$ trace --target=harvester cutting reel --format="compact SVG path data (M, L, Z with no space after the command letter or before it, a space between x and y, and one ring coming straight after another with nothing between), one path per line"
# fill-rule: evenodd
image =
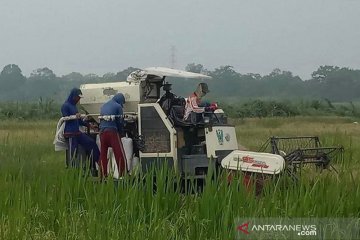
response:
M343 161L344 152L344 148L342 146L334 147L323 147L318 136L306 136L284 137L274 137L270 137L260 149L259 152L270 152L274 154L280 155L284 158L286 171L293 177L296 179L296 174L304 168L314 166L318 169L322 170L325 169L334 170L337 174L337 171L333 165L331 164L334 160L339 161Z

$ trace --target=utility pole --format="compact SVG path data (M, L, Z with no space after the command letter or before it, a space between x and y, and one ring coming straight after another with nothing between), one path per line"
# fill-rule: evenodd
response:
M176 48L173 44L171 47L170 65L172 69L173 67L173 70L176 66Z

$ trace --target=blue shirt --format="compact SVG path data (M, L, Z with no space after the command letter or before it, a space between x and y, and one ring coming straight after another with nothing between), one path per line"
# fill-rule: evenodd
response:
M76 115L78 112L74 98L75 97L79 95L80 90L76 88L72 89L69 95L67 100L64 103L61 108L61 112L63 117L74 115ZM65 135L74 134L80 134L79 126L81 125L85 126L87 125L85 122L80 119L73 119L75 120L70 120L65 122L65 126L64 133Z
M102 106L100 111L100 115L104 116L109 115L121 115L121 117L118 117L114 120L109 121L101 120L100 123L100 131L103 131L107 129L112 129L122 134L124 129L124 123L122 115L123 115L123 104L125 103L125 99L123 95L124 94L118 93L112 99L107 102Z

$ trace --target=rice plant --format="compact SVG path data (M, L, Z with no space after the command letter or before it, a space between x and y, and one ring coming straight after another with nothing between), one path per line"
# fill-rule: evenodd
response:
M28 123L23 121L2 121L0 125L0 239L236 239L236 217L360 217L360 173L359 166L360 128L349 119L339 118L316 118L266 119L245 119L237 124L238 141L250 150L256 150L271 135L317 134L327 143L344 145L346 152L345 161L336 163L339 174L326 171L321 174L308 173L301 175L300 181L294 182L287 176L266 180L263 192L260 196L256 196L253 190L246 190L241 182L242 175L238 174L230 185L225 172L217 174L214 178L209 177L203 190L197 192L195 184L190 184L187 191L179 187L179 178L172 169L162 168L140 176L129 176L119 182L100 183L89 177L84 177L84 173L76 169L65 169L64 154L53 151L52 141L56 122L41 121Z

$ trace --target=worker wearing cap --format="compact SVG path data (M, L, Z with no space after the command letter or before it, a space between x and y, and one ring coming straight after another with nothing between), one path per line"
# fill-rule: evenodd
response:
M205 96L209 91L208 87L206 83L199 83L199 84L195 92L194 92L187 98L185 107L184 120L189 120L189 116L193 113L202 113L207 111L212 110L210 106L201 106L201 98Z
M101 119L100 122L100 135L101 149L100 153L101 165L101 178L107 177L108 173L107 170L108 160L107 155L108 149L110 146L113 150L118 169L119 176L123 176L125 172L126 168L126 158L125 153L121 139L124 135L123 108L124 103L125 105L125 96L121 93L117 93L114 97L107 102L101 107L100 114Z
M195 92L194 92L187 98L185 107L184 120L193 123L198 123L200 118L199 118L198 114L206 112L216 110L211 108L213 107L207 105L203 103L201 103L201 98L206 95L209 91L208 87L206 83L200 83L197 88ZM192 152L192 146L196 144L197 144L197 130L193 128L185 128L184 131L185 149L185 153L187 154L191 154Z
M68 139L69 143L71 158L75 158L78 149L78 145L81 145L90 156L92 157L90 166L91 166L92 171L95 171L95 162L98 162L100 153L96 143L94 140L79 130L80 125L89 127L89 125L81 119L81 116L76 106L80 99L82 95L81 90L77 88L73 88L70 93L67 100L64 103L61 108L62 116L65 117L72 116L76 116L76 119L66 121L64 131L64 137ZM93 172L94 176L97 174Z

